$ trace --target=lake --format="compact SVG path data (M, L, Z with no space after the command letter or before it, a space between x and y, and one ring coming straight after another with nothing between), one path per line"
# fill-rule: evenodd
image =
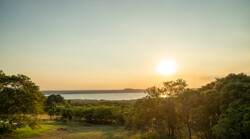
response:
M126 100L137 99L145 97L147 95L144 93L97 93L95 94L59 94L62 96L66 99L83 99L100 100ZM44 95L47 96L49 95Z
M79 99L98 100L126 100L137 99L142 98L146 96L145 90L143 89L136 89L126 88L122 90L54 90L40 91L46 95L44 96L48 96L52 94L59 94L65 98L66 99Z

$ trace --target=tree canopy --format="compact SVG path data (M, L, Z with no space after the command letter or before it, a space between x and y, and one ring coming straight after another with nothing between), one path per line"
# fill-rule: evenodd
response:
M250 138L250 77L247 75L242 73L240 74L230 74L223 78L218 78L214 81L200 88L194 89L186 88L187 86L186 82L181 79L174 81L163 82L164 87L162 88L152 87L146 90L148 96L137 101L131 114L129 119L127 128L137 129L149 132L153 134L164 134L169 137L174 137L178 134L181 138L181 130L188 129L189 137L191 139L193 131L198 137L210 139L211 138Z
M30 114L35 115L43 112L43 107L45 99L45 96L40 92L39 91L39 87L34 84L30 79L30 78L24 75L7 75L0 70L0 103L1 101L0 108L0 120L2 121L0 124L1 132L7 126L11 128L14 122L15 123L23 124L27 123L27 121L23 119L28 119L27 114Z

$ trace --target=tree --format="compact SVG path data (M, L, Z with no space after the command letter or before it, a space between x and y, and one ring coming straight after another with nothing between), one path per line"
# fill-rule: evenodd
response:
M179 135L181 136L180 129L180 119L178 118L176 98L185 91L185 88L187 85L185 81L181 79L179 79L175 81L164 82L164 87L162 88L152 87L147 89L146 92L148 95L144 98L141 99L137 101L133 110L129 118L128 125L128 127L131 127L143 130L144 131L159 134L164 134L168 136L173 137L175 136L175 132L178 130Z
M246 75L241 73L242 74L230 74L223 78L217 78L216 81L209 84L199 89L202 101L200 105L204 107L202 111L206 111L206 115L202 114L203 118L208 119L210 122L204 122L207 120L196 122L196 126L193 127L197 131L204 133L204 135L211 139L212 133L217 138L238 138L235 131L240 132L244 132L240 129L245 125L239 123L248 123L248 120L244 121L244 117L248 117L242 112L250 107L246 105L250 102L249 96L250 84L250 77ZM193 122L197 121L197 118L192 118ZM232 124L239 125L237 126L232 126ZM208 129L204 130L205 126ZM230 126L235 128L231 129ZM204 127L199 129L198 127ZM229 134L230 131L233 134ZM233 104L235 107L232 108ZM244 106L244 109L241 107ZM243 135L243 133L239 133Z
M177 130L179 134L180 138L181 136L181 134L180 129L183 123L182 117L181 116L181 112L179 111L179 107L180 103L178 101L178 97L184 93L186 89L187 85L188 86L185 80L181 79L177 79L176 81L171 81L165 82L163 83L164 87L164 92L165 96L168 96L164 102L162 108L164 109L166 117L169 133L173 138L174 136L175 130Z
M52 94L53 95L48 96L45 102L45 110L48 114L48 116L49 114L51 119L58 111L57 107L62 105L65 104L64 98L60 95L56 95Z
M191 139L192 134L191 133L190 116L191 110L194 108L198 107L201 103L202 100L201 100L199 91L198 91L194 89L184 89L186 90L182 93L180 93L176 99L177 107L178 119L178 123L181 124L182 124L188 128L189 138Z
M250 89L250 77L242 73L240 74L230 74L223 78L217 78L215 81L196 89L186 89L187 84L184 80L180 79L173 81L164 82L164 87L162 88L152 87L146 90L148 96L137 101L129 118L128 126L142 130L154 134L167 134L168 137L174 137L177 130L181 138L181 130L186 125L189 132L189 138L191 138L191 129L196 131L196 135L206 139L215 138L223 139L226 138L250 138Z
M220 91L221 95L220 108L222 114L220 116L218 122L218 124L213 127L213 135L217 138L250 138L250 102L250 77L244 74L229 74L227 77L220 79L216 85L216 89Z
M229 106L226 113L222 114L220 119L219 120L217 125L213 127L213 134L216 138L220 139L235 138L250 138L250 103L249 105L250 100L248 103L244 103L240 101L237 101L235 102Z
M45 104L46 106L50 106L52 103L56 103L57 105L61 105L65 104L64 98L60 95L58 93L57 95L53 94L49 96L46 98Z
M177 96L185 91L185 88L188 86L185 80L181 79L177 79L176 81L171 81L165 82L163 83L165 91L164 91L166 95L171 96Z
M191 110L190 116L192 128L197 131L204 134L204 135L206 139L210 139L211 137L210 132L211 134L210 125L209 114L205 107L202 105L200 105L200 106Z
M0 69L0 103L1 101L0 110L0 121L2 121L0 124L0 128L1 132L10 132L17 128L15 125L22 124L29 124L27 123L31 120L27 115L27 114L36 115L43 112L43 105L45 100L45 96L40 92L39 91L39 87L34 84L30 79L30 78L24 75L13 75L9 76L5 74Z
M72 120L74 113L74 111L71 105L70 104L66 104L64 108L63 106L61 111L62 115L61 119L66 122L70 122Z

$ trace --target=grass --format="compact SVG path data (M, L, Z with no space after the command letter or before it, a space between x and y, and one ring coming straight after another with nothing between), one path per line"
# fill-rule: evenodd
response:
M31 129L29 126L24 127L16 130L9 136L6 138L24 138L28 139L30 138L35 139L33 138L46 139L139 139L143 136L141 133L137 132L134 133L125 129L121 126L119 127L107 125L97 125L85 124L81 121L73 121L69 123L59 122L61 121L49 120L43 120L42 124L41 124L40 128ZM183 136L184 139L188 138L188 136ZM67 130L62 130L62 129L66 129Z
M70 132L76 137L85 138L89 138L93 139L98 138L103 138L112 139L112 138L116 139L120 139L127 138L125 139L132 138L138 138L137 136L139 135L135 134L134 134L126 130L122 127L104 126L100 125L97 125L93 126L85 126L69 129L68 133L69 132Z
M140 138L140 134L133 133L128 131L123 128L125 127L117 127L105 125L90 125L86 126L81 122L77 122L65 123L57 121L51 120L44 120L40 128L32 129L28 126L16 130L8 137L11 138L30 138L51 139L55 139L59 138L70 139L118 139L138 139ZM65 129L67 130L60 130L61 128Z
M43 125L40 125L40 127L33 129L28 126L15 130L9 137L14 138L27 138L41 135L49 132L52 132L56 129L52 126L48 125L41 124Z

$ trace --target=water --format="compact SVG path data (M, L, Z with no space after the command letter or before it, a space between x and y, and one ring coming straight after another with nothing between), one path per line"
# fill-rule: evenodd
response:
M96 94L61 94L61 96L62 96L66 99L83 99L100 100L126 100L137 99L145 97L147 95L144 93L104 93L106 94L102 93L98 93ZM49 95L44 95L47 96Z

